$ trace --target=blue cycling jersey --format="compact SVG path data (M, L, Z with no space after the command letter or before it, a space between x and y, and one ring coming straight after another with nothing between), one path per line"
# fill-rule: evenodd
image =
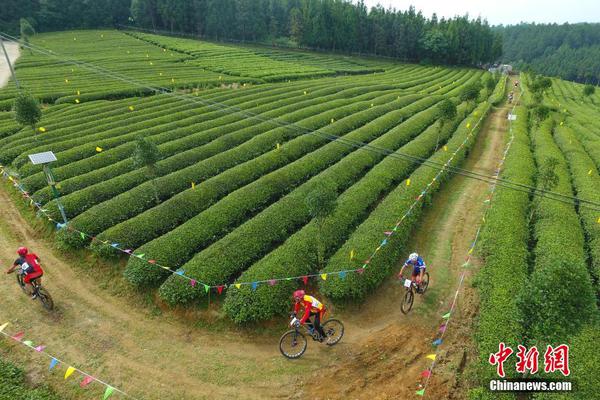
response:
M406 260L405 265L412 265L415 267L420 267L425 268L426 266L423 259L419 256L416 261L411 261L410 259Z

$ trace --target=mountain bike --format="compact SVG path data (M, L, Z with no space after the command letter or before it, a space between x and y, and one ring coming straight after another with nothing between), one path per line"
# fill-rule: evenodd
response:
M314 327L309 328L307 324L301 325L299 321L294 316L290 324L294 329L288 331L282 335L279 342L279 346L281 354L289 359L296 359L301 357L307 349L307 335L311 337L316 341L321 341L320 335ZM344 333L344 326L342 322L336 319L329 319L322 324L323 329L325 336L321 342L330 346L336 345L342 338ZM306 331L306 334L302 331Z
M42 285L38 283L37 279L33 279L31 282L34 290L34 295L36 295L36 298L39 299L45 309L49 311L53 310L54 304L52 299L49 293ZM17 282L23 291L28 294L25 282L24 281L23 274L17 272Z
M406 292L404 296L403 301L401 305L401 310L403 314L407 314L412 308L414 300L415 293L424 294L428 287L429 283L429 276L428 272L425 272L422 280L420 285L418 285L410 279L406 279L404 282L404 287L406 288Z

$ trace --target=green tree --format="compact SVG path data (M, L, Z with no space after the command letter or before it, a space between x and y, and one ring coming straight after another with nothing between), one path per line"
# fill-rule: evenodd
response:
M332 214L336 207L337 203L337 194L333 183L327 183L308 194L305 201L311 217L315 219L318 228L317 249L317 255L319 268L324 267L325 247L323 237L323 228L325 219Z
M290 12L290 20L289 24L290 28L289 27L291 39L295 41L296 43L301 44L302 39L303 35L303 17L301 11L297 8L293 8Z
M490 93L495 89L497 82L497 81L494 76L490 75L488 75L485 79L485 87L488 91Z
M157 204L160 203L156 181L158 174L158 168L156 164L161 158L161 155L159 150L155 144L142 136L138 136L136 139L136 145L132 157L135 168L145 168L146 174L153 184L154 197Z
M27 19L21 17L20 22L20 35L22 46L23 47L28 47L30 52L30 54L34 54L29 46L30 40L29 42L30 37L34 35L35 34L35 30L34 29Z
M36 134L36 126L43 116L38 101L31 94L24 92L20 92L17 96L14 102L13 109L15 113L15 118L16 122L23 126L31 126L35 137Z
M457 108L455 104L448 99L444 99L438 106L439 114L439 125L440 125L437 138L436 145L435 149L437 150L439 145L439 137L442 130L445 124L453 120L457 115Z
M584 86L583 93L584 96L592 96L595 92L595 86L590 84L588 84Z
M481 82L477 81L465 87L462 92L459 98L463 101L471 102L475 101L479 98L482 87L482 86Z

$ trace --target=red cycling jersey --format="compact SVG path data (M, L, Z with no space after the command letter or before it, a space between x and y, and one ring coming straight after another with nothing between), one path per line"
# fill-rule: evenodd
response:
M34 253L30 253L23 257L19 257L15 262L15 265L19 265L23 273L25 273L24 278L24 283L31 283L31 280L41 277L43 275L43 271L38 261L39 257Z
M295 303L294 307L294 311L297 315L302 305L304 306L304 315L300 321L303 325L309 317L311 313L318 313L322 316L325 311L325 306L315 298L306 294L300 302Z

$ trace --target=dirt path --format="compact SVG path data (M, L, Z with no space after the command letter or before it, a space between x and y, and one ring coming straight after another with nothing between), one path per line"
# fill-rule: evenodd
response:
M455 175L436 196L410 246L425 256L431 276L431 284L426 296L417 298L412 312L408 316L402 315L398 305L404 289L391 277L363 307L355 320L349 315L345 319L370 333L365 338L354 343L351 339L345 340L349 345L344 353L332 361L330 367L318 372L320 384L301 396L316 399L398 399L413 398L422 371L428 368L430 361L424 357L434 351L431 342L435 338L442 314L448 311L467 252L483 215L485 198L489 187L486 183ZM457 390L464 365L473 357L472 328L473 318L477 312L476 291L470 286L470 271L458 300L451 325L444 339L444 345L440 350L438 362L427 389L427 399L466 399L466 393ZM464 168L492 175L504 149L507 125L506 116L510 106L506 105L492 110L491 115L487 118L474 148ZM474 260L472 271L479 265L479 260Z
M87 272L69 265L43 241L21 217L6 192L12 188L3 185L0 195L0 258L3 270L15 259L15 248L25 243L41 257L46 271L44 284L53 296L58 308L55 313L44 312L39 304L28 299L17 286L14 276L0 275L0 291L2 298L0 305L0 323L11 322L7 332L25 331L29 340L47 345L47 351L139 398L150 399L194 399L209 398L254 399L275 398L294 372L306 370L304 366L289 364L278 354L275 341L263 338L245 338L242 332L214 333L185 324L173 315L156 317L149 314L148 309L130 304L125 299L112 296L98 285ZM11 358L16 357L27 365L32 378L47 376L47 359L33 356L26 349L11 347ZM64 395L64 384L58 372L49 382ZM90 390L90 398L99 398L98 391ZM86 397L79 393L72 396L78 400ZM0 349L7 343L0 339Z
M0 88L4 87L9 80L11 76L10 69L6 61L4 53L0 47ZM17 43L11 42L4 42L4 45L8 54L10 60L13 64L20 56L19 46Z

